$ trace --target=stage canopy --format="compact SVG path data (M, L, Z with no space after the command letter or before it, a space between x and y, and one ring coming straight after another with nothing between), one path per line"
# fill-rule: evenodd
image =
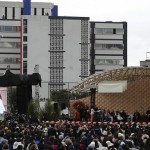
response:
M96 88L98 91L98 85L103 81L123 81L121 80L130 81L134 81L139 80L145 78L149 78L150 76L150 68L148 67L124 67L122 68L116 69L107 71L107 72L98 73L91 75L88 77L84 79L70 90L72 92L90 92L91 87L92 88Z

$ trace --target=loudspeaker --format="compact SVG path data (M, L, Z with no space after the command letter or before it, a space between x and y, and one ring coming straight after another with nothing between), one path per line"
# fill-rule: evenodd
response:
M64 102L63 104L62 102L61 107L62 110L66 108L66 104Z
M54 110L57 110L58 108L58 103L54 103Z

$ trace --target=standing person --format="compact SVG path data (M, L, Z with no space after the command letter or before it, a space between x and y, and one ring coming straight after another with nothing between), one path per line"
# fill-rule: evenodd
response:
M66 119L68 120L70 116L70 113L68 107L64 108L66 109L61 110L61 116L63 120L67 120Z
M94 112L95 112L93 107L91 107L90 116L90 121L93 122L94 118Z
M32 136L29 140L29 142L27 146L26 150L39 150L38 147L37 143L36 145L35 142L35 138L33 137Z
M75 113L75 120L78 121L80 120L80 112L77 110Z

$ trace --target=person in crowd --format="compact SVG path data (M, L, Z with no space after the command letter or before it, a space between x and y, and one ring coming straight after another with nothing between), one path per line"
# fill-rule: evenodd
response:
M91 107L90 114L90 121L93 122L94 120L94 115L95 111L93 107Z
M123 121L127 119L128 115L122 115L122 111L112 111L114 112L104 110L105 114L107 111L107 117L108 119L110 114L112 117L119 113L123 120L119 120L115 122L111 122L110 120L100 122L96 121L89 122L77 121L61 120L55 121L38 121L33 119L32 116L15 114L6 114L4 121L0 121L0 150L4 149L17 150L77 150L90 150L88 149L97 150L101 150L102 148L106 150L130 150L134 149L141 150L150 150L150 123L146 122L141 122L139 117L139 122Z
M61 118L64 120L68 120L70 116L70 113L68 107L67 107L63 109L62 109L60 113L61 114Z

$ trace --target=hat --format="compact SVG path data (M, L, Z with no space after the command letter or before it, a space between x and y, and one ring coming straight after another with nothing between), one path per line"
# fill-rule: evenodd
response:
M107 147L110 147L114 145L114 144L109 141L106 141Z
M44 127L43 132L47 133L48 132L48 128L45 128Z
M107 131L105 129L102 133L103 135L107 135Z
M122 141L120 144L121 146L125 145L125 142Z
M70 138L67 138L65 141L66 144L68 145L72 144L72 142Z
M13 147L13 149L17 149L19 145L24 146L21 142L14 142Z
M65 137L61 134L60 136L59 134L59 138L60 140L64 138Z
M8 127L3 128L6 130L8 130Z
M149 128L150 126L150 122L149 121L147 125L148 125Z
M149 140L149 135L147 134L143 134L141 138L142 139L145 144L148 138Z
M93 140L89 145L90 147L95 148L95 142Z
M122 133L118 133L118 137L125 139L124 138L124 134Z

